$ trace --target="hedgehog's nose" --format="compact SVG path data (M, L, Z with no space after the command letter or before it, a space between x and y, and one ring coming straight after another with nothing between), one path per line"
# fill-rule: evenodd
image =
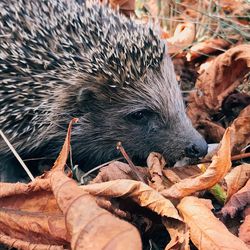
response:
M185 149L186 156L191 158L195 158L205 156L207 154L208 146L205 140L203 138L199 140L188 145Z

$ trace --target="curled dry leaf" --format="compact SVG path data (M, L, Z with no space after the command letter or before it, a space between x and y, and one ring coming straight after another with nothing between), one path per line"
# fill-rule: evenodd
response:
M62 246L58 246L39 244L33 244L28 241L22 241L22 240L9 237L10 236L2 235L0 233L0 242L1 242L6 245L11 246L11 250L13 248L20 249L35 250L33 249L46 250L61 250L66 249ZM0 246L1 248L1 244Z
M225 180L227 187L227 199L228 199L246 184L246 183L250 178L250 164L243 164L233 168L230 173L229 173L225 176Z
M204 173L194 178L186 178L175 184L171 187L162 191L162 195L166 197L181 198L189 195L198 191L204 190L210 188L223 179L223 178L229 170L231 166L231 156L230 151L231 153L230 140L230 129L228 128L225 133L221 142L221 145L217 153L212 157L212 162Z
M162 174L163 169L166 164L165 160L164 160L163 156L158 153L151 152L147 159L147 165L149 169L150 175L151 176L149 186L158 191L160 191L164 189L163 176L163 172Z
M115 9L119 8L120 12L129 17L129 16L134 14L135 8L135 0L110 0L108 1L113 9ZM101 1L105 3L105 1L101 0Z
M168 49L168 53L172 54L176 54L177 53L182 52L183 49L185 49L191 45L195 38L195 27L194 23L189 22L185 22L185 23L178 24L174 33L173 37L171 37L167 39Z
M75 181L66 176L63 171L70 149L70 140L71 126L69 126L68 133L61 152L52 169L49 174L51 182L51 186L57 202L65 217L65 221L66 227L71 238L71 249L99 249L106 248L123 250L121 249L141 249L141 243L140 236L136 228L130 224L117 218L105 210L99 207L96 202L94 197L80 188Z
M109 199L104 197L95 197L96 199L96 203L97 203L99 207L103 208L111 213L116 216L122 219L129 220L131 221L131 213L127 211L123 210L119 208L120 206L119 202L113 199Z
M240 227L239 230L239 238L243 241L248 245L249 248L250 246L250 208L249 206L244 210L243 215L244 213L244 221Z
M0 225L1 223L0 232L1 236L0 241L1 242L10 246L14 246L19 249L31 249L35 248L42 249L62 249L63 244L65 247L69 246L69 241L67 230L66 232L64 217L61 212L51 191L49 180L37 178L34 181L28 184L20 183L13 184L9 183L0 183L0 191L1 195L0 204Z
M190 233L186 223L179 223L175 221L177 220L171 220L163 218L163 220L162 220L164 225L167 229L171 238L171 240L167 245L165 248L165 250L172 250L176 249L189 250L190 248L189 243Z
M239 210L243 209L245 206L250 205L250 179L249 179L244 187L240 189L237 193L233 194L229 200L226 204L222 209L221 211L223 215L224 216L229 215L232 217L234 217L235 213Z
M224 51L223 49L229 46L230 44L229 42L219 38L211 38L213 39L209 39L203 42L198 43L192 46L187 53L186 57L187 59L187 61L191 61L200 57L204 55L208 55L214 52L219 51Z
M249 105L243 109L237 118L237 120L236 118L231 126L234 130L234 135L232 139L232 147L233 145L232 153L235 154L240 153L241 150L249 144L250 144L250 105Z
M170 168L165 168L163 171L163 175L170 181L172 185L182 180L183 179L200 175L202 172L199 167L195 165L190 165L192 166L186 166ZM168 186L165 185L166 189Z
M67 241L67 233L65 227L64 217L60 212L55 213L33 212L22 211L15 209L15 210L7 208L0 208L1 226L1 233L5 235L11 235L14 239L14 235L18 239L25 241L28 241L34 244L61 245L69 245Z
M43 180L39 178L28 184L6 184L6 193L1 189L0 212L0 231L2 242L11 246L14 241L16 248L27 249L31 249L35 248L42 249L61 249L62 247L76 249L102 249L104 246L111 249L141 249L141 243L140 236L136 228L130 224L115 217L108 212L97 205L95 198L79 188L76 182L65 175L64 170L70 147L70 136L72 123L76 121L75 118L70 124L63 148L51 171L43 175ZM18 186L21 190L16 190ZM5 187L3 183L1 187Z
M218 112L224 99L231 93L235 90L235 88L242 82L240 81L249 70L250 66L250 45L244 44L246 45L239 45L235 47L230 49L224 53L220 55L211 62L207 70L203 71L198 78L195 86L197 90L196 92L191 92L189 99L189 108L187 112L193 123L195 127L204 127L204 130L206 130L206 124L203 122L207 121L211 122L211 116ZM212 137L209 138L213 139Z
M117 180L103 183L91 184L80 187L84 190L88 192L93 195L103 196L111 198L116 197L129 197L141 206L149 209L155 212L163 217L163 223L169 232L171 237L171 240L166 249L174 249L173 246L188 246L188 233L186 228L178 214L178 212L172 203L168 199L164 198L161 194L150 187L144 183L132 180Z
M165 189L169 188L175 184L179 182L183 179L190 177L192 177L192 178L201 174L202 173L199 167L192 165L194 166L184 166L180 167L168 168L163 169L163 171L164 185Z
M98 196L102 196L111 198L118 197L129 197L141 206L149 209L153 211L162 216L165 216L177 220L181 220L176 209L173 204L169 200L165 198L159 193L147 185L141 182L132 180L114 180L116 181L111 181L103 183L84 185L86 186L81 186L81 189L93 195Z
M105 210L98 206L93 196L81 189L76 182L66 176L61 172L55 172L51 177L52 188L59 206L65 216L65 220L66 226L71 237L71 245L72 249L103 249L104 247L112 249L141 249L141 243L140 236L136 228L130 224L117 218Z
M108 166L101 168L97 176L93 179L92 183L106 182L107 181L121 179L133 179L134 177L134 175L131 168L128 164L122 162L116 161L114 162L109 164ZM142 175L143 179L147 179L147 177L149 177L148 169L146 168L136 166L137 169L140 173Z
M60 249L64 246L68 249L69 245L69 236L65 227L65 219L51 191L50 180L45 178L45 174L41 178L37 178L32 182L28 184L19 184L1 183L0 215L1 225L0 232L2 236L0 240L3 239L3 243L12 245L13 241L17 248L24 249L40 248L48 249L49 247Z
M0 198L6 197L14 195L23 194L27 194L32 192L41 191L51 191L49 180L38 177L39 178L36 178L34 182L31 182L27 184L23 183L14 183L16 184L10 183L4 183L0 182Z
M190 236L192 241L198 249L207 250L216 249L220 250L225 249L237 249L246 250L248 249L244 242L229 232L225 225L216 218L210 210L212 207L211 201L209 200L200 199L196 197L184 197L178 206L178 209L186 222L190 228Z

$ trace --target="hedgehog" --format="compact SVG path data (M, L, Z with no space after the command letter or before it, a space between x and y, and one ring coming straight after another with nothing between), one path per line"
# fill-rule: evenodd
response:
M81 169L87 170L118 157L119 153L115 147L119 140L135 164L143 164L151 151L160 152L171 164L184 157L195 158L203 156L207 153L207 143L193 127L185 113L185 109L171 60L157 31L152 24L145 25L139 24L113 10L107 5L94 2L79 3L75 1L57 0L1 0L0 5L0 117L1 130L8 138L22 159L39 158L55 159L61 149L69 122L74 117L80 118L72 133L72 157L74 164L78 164ZM15 182L23 178L24 173L5 143L1 138L0 157L1 181Z

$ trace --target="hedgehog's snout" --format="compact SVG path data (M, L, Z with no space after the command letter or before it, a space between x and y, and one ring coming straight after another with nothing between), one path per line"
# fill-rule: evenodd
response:
M208 150L208 145L206 141L201 137L197 139L196 139L188 145L185 149L185 155L190 158L195 158L202 157L206 155Z

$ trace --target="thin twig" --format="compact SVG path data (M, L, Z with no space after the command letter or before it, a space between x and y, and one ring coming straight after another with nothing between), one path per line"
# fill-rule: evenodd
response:
M6 137L2 131L3 130L0 130L0 134L12 152L19 162L26 172L28 176L29 176L32 181L35 179L30 171L19 155L17 152Z
M237 155L231 156L231 161L234 161L246 158L250 158L250 153L241 153L243 154L239 154ZM200 163L210 163L213 161L211 160L201 160Z
M137 169L132 161L126 152L121 143L122 142L118 142L117 145L117 149L120 150L120 151L122 154L124 158L125 158L133 172L137 180L141 181L141 182L145 183L145 180L144 182L143 178L140 173Z
M242 153L244 154L240 154L232 156L231 159L233 161L242 159L246 158L250 158L250 153Z

